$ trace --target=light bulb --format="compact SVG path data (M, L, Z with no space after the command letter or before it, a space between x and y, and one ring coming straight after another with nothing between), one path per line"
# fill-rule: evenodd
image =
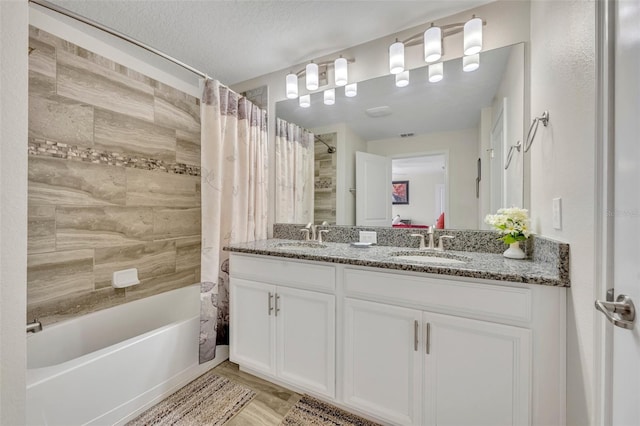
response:
M348 80L348 64L347 59L341 57L336 59L334 63L334 77L336 86L343 86L347 84Z
M409 85L409 70L396 74L396 86L399 87L404 87L408 85Z
M441 61L440 63L429 65L428 70L429 82L433 83L441 81L443 78L443 64Z
M292 73L291 73L286 76L286 94L287 98L292 99L297 98L298 96L298 79L296 74Z
M397 41L391 45L389 49L389 59L390 73L394 74L398 74L404 70L404 43Z
M479 54L473 54L475 55L464 56L463 59L463 71L466 72L471 72L477 70L479 67Z
M309 90L314 90L318 89L319 85L318 65L312 62L306 66L306 88Z
M303 108L307 108L310 107L311 103L310 100L310 96L308 93L307 95L303 95L299 97L299 106Z
M464 55L472 55L477 53L481 51L482 47L482 19L478 18L474 17L465 23L464 28L464 43L463 41L464 49Z
M355 97L357 94L357 83L353 83L345 86L345 96L348 97Z
M424 56L426 62L434 62L440 59L442 55L442 32L440 27L432 26L426 30L424 34Z
M324 104L327 105L334 105L335 103L335 89L331 88L333 89L328 89L324 91Z

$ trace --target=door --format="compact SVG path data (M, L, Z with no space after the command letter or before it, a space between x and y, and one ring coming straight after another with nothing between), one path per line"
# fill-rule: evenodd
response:
M506 425L530 425L529 415L531 356L531 332L527 329L481 321L424 312L423 316L424 342L420 350L424 358L424 404L423 425L491 426Z
M311 391L333 398L335 394L335 296L327 294L284 287L278 287L276 298L276 308L275 312L277 328L277 374L279 378Z
M344 400L346 404L395 424L420 424L421 402L421 364L422 354L419 350L419 342L421 311L365 301L345 298L344 353Z
M392 221L392 166L390 158L362 152L356 152L356 226L390 226Z
M231 277L230 283L230 358L233 362L257 371L273 375L275 371L275 286Z

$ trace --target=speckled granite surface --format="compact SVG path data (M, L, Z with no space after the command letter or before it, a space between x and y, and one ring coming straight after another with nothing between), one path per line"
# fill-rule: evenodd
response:
M519 260L507 259L501 254L473 251L462 251L448 250L443 253L429 251L429 255L440 256L463 261L463 263L425 263L398 258L397 255L425 255L424 251L413 248L377 245L366 248L356 248L347 243L326 242L319 246L289 239L269 239L249 243L232 245L224 249L229 251L297 259L373 267L395 270L402 270L471 278L487 279L512 282L566 287L570 286L568 274L564 275L556 262L540 260Z

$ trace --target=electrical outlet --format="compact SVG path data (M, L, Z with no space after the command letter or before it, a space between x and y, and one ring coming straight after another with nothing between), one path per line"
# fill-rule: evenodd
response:
M552 216L553 228L557 230L562 230L562 207L561 198L554 198L552 201Z
M365 243L377 244L377 233L374 231L360 231L359 234L359 241Z

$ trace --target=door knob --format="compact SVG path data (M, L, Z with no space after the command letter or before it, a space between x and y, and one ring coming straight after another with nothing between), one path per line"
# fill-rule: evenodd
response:
M621 294L617 297L616 302L612 302L596 300L595 305L596 309L605 314L608 320L616 326L627 329L634 329L635 313L635 307L630 297L626 295Z

